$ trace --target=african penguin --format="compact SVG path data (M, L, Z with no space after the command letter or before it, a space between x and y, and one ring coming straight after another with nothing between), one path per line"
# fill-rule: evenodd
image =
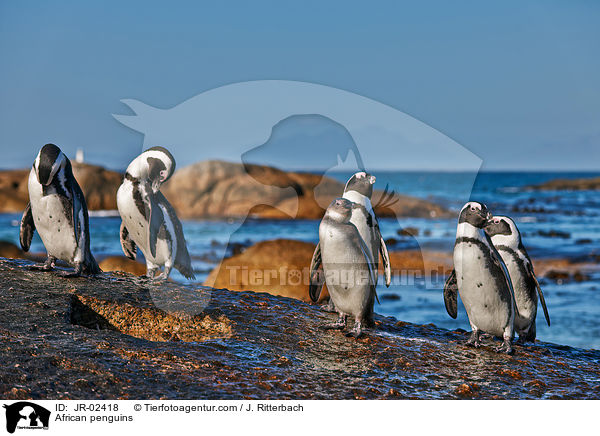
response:
M101 272L99 267L90 250L90 239L88 209L82 190L73 175L71 163L64 153L55 144L45 144L39 152L31 169L28 180L29 202L22 217L20 228L20 241L22 249L27 252L30 247L34 231L37 230L47 251L47 259L43 266L33 268L48 271L53 269L57 259L67 262L75 268L73 273L60 273L67 277L75 277L82 274L93 275Z
M145 151L133 160L127 168L123 182L117 191L117 205L122 221L120 233L121 246L125 255L131 259L136 258L136 247L140 248L146 260L147 276L153 279L160 267L164 267L164 272L155 279L167 279L173 266L187 278L195 278L193 272L181 224L173 208L160 191L160 185L170 178L175 169L175 160L169 151L162 147L154 147Z
M372 326L373 307L376 296L375 285L375 269L370 248L366 245L356 227L351 221L353 209L360 206L344 198L337 198L329 206L319 226L319 259L322 264L326 283L332 300L339 315L337 322L323 326L327 329L344 329L346 325L346 316L354 316L355 323L353 329L346 335L358 338L361 334L363 325ZM314 300L318 299L318 295L310 295Z
M511 281L503 261L483 229L491 215L484 204L477 202L468 202L460 212L453 255L454 269L447 281L444 290L444 299L448 313L455 319L457 314L457 290L465 307L473 331L466 345L480 346L480 331L503 338L503 344L495 350L501 352L512 353L512 341L514 334L515 302Z
M391 274L388 250L381 234L379 224L371 203L371 199L373 192L373 186L376 180L375 176L374 176L363 171L353 174L347 182L342 197L356 204L352 210L352 215L350 221L357 229L360 235L367 246L371 255L371 260L374 265L375 285L378 281L379 254L380 254L384 265L384 271L386 286L389 287L391 280ZM328 305L322 306L325 311L335 311L331 299ZM313 256L313 261L319 258L319 246L318 244L316 250ZM317 261L311 264L311 269L320 267ZM320 286L317 282L313 282L310 287ZM313 290L313 294L320 293Z
M535 275L532 263L525 248L522 243L520 232L511 218L503 216L496 216L488 220L485 231L491 239L494 246L502 258L508 270L513 286L517 311L514 323L516 332L520 335L518 342L535 341L536 337L536 322L538 294L548 326L550 326L550 319L543 294Z

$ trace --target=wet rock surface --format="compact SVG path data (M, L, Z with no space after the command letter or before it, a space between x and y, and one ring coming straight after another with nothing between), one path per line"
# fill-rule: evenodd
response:
M320 331L318 324L332 320L334 316L322 312L316 307L296 300L264 294L179 286L171 283L156 285L127 274L103 274L97 278L64 279L55 274L28 271L29 261L0 260L3 282L0 288L0 353L4 368L0 377L0 396L10 399L60 399L141 398L148 399L319 398L323 399L386 398L600 398L600 351L579 349L546 343L515 347L515 356L496 354L491 348L499 343L486 339L482 349L472 349L461 345L467 338L467 332L442 330L432 325L416 325L378 316L376 329L367 331L365 337L357 340L347 338L337 331Z

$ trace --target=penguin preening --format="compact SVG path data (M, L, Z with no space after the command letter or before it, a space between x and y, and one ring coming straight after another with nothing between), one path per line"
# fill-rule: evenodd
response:
M369 326L373 325L373 307L376 296L375 285L375 268L372 258L371 249L365 244L356 227L351 221L353 209L359 206L344 198L338 198L333 201L328 208L319 226L319 260L322 264L326 284L336 310L339 314L338 320L332 324L327 324L323 327L327 329L344 329L346 325L346 319L348 315L353 316L355 321L353 329L346 335L358 338L362 332L363 324ZM312 299L316 300L315 295L310 294Z
M120 232L121 245L125 255L131 259L136 258L136 247L140 248L146 260L148 278L155 278L155 273L164 265L164 270L156 279L167 279L173 266L187 278L194 278L191 262L181 224L173 208L160 191L160 185L170 178L175 169L175 160L169 151L162 147L153 147L143 152L128 165L123 182L117 191L117 205L122 221Z
M453 256L454 268L448 279L444 288L444 298L447 311L451 317L457 318L457 291L466 309L472 331L471 336L466 345L480 346L480 331L503 338L503 344L495 350L501 352L512 353L512 340L514 335L515 303L511 280L506 267L487 234L483 230L491 216L484 204L476 202L469 202L462 209L460 213Z
M84 274L93 275L102 272L90 250L89 219L87 205L82 191L73 175L71 163L65 154L55 144L45 144L38 153L29 175L28 186L30 200L23 214L20 227L20 243L24 251L29 251L34 231L37 230L47 251L47 259L43 266L34 268L48 271L53 269L57 259L65 261L74 267L74 272L61 274L68 277L74 277Z
M371 199L373 192L373 186L376 180L375 176L362 171L352 175L346 184L342 197L354 203L351 214L350 222L356 227L361 237L368 248L371 258L371 262L374 266L375 286L378 281L379 254L383 261L386 287L390 287L391 279L391 270L388 251L380 230L379 224L371 203ZM318 274L313 274L320 266L321 252L318 243L311 262L311 281L309 288L309 294L313 301L317 301L323 282L318 280ZM328 305L323 306L324 310L335 312L331 299Z
M512 219L505 216L496 216L487 221L485 229L494 246L502 258L507 268L512 282L517 310L514 323L516 332L520 335L518 342L535 341L536 337L536 323L538 296L548 325L550 327L550 319L543 294L534 272L532 263L525 248L522 243L520 232Z

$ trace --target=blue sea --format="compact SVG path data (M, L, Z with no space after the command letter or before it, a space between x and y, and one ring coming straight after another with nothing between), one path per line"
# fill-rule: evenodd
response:
M584 262L597 261L593 256L600 253L600 191L552 191L542 192L527 190L526 186L560 178L599 177L600 173L533 172L482 172L476 175L467 173L408 172L377 172L376 188L382 189L387 185L396 192L434 201L456 212L468 198L486 203L495 215L509 215L515 220L523 236L523 242L532 258L564 258ZM317 243L319 221L307 220L282 221L249 219L244 222L227 220L183 221L184 230L198 281L202 282L224 255L229 255L234 244L249 245L259 241L280 238L295 239ZM541 281L553 326L547 327L540 309L537 323L538 339L578 347L600 349L600 273L592 272L586 280L559 283L545 279ZM450 319L445 310L441 290L428 287L423 282L409 285L393 284L389 289L379 282L378 291L381 303L375 309L377 313L410 322L422 324L432 323L442 328L470 330L464 307L460 306L458 320ZM456 217L446 219L433 218L379 219L384 238L396 238L398 243L389 249L419 248L452 252L456 226ZM96 212L91 215L92 249L97 258L122 254L119 241L120 218L112 212ZM18 243L20 214L0 214L0 239ZM402 237L397 234L398 229L410 227L418 230L417 237ZM43 252L44 248L37 234L32 244L31 252ZM350 174L344 173L327 174L345 183ZM175 280L185 282L184 278L175 271L172 276ZM560 237L548 237L547 232L559 232Z

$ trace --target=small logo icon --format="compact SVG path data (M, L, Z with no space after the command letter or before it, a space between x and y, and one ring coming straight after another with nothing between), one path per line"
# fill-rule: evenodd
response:
M48 429L50 416L51 412L43 407L31 402L23 401L3 406L6 410L6 428L9 433L14 433L16 429Z

